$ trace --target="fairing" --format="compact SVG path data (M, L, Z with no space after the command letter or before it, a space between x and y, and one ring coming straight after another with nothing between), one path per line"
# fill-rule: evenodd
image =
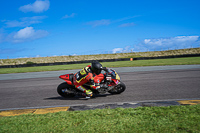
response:
M66 81L69 85L73 85L73 84L70 80L70 76L69 75L71 74L64 74L66 75L61 75L58 77Z

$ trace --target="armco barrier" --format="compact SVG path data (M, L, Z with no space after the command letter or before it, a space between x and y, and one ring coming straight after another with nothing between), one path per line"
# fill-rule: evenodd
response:
M132 58L128 58L112 59L106 59L98 60L96 61L103 62L107 62L122 61L127 61L142 60L157 59L161 59L174 58L189 57L195 57L200 56L200 54L186 54L184 55L177 55L167 56L151 57L144 57ZM67 62L63 62L47 63L39 63L27 64L11 65L6 65L0 66L0 68L13 68L26 67L41 66L45 66L60 65L74 64L89 63L90 63L94 60L87 60L83 61L77 61Z

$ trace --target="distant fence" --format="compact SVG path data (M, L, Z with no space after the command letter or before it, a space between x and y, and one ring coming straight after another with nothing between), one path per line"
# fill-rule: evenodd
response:
M131 61L138 60L142 60L157 59L161 59L174 58L189 57L196 57L200 56L200 54L187 54L183 55L175 55L167 56L151 57L144 57L132 58L128 58L112 59L106 59L98 60L96 61L103 62L107 62L122 61L126 61L133 60ZM90 63L95 60L86 60L84 61L77 61L67 62L63 62L47 63L39 63L27 64L11 65L6 65L0 66L0 68L13 68L28 67L41 66L45 66L60 65L76 64L86 63Z

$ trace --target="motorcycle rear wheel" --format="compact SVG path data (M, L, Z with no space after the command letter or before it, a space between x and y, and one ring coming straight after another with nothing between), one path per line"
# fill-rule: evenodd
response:
M64 92L66 88L67 89L68 89L72 87L73 86L68 85L65 81L64 83L61 83L57 88L57 90L58 94L62 96L62 97L69 98L76 96L75 95L74 93L70 93Z
M108 91L110 94L119 94L125 91L126 87L124 83L120 81L120 84L116 85L112 90Z

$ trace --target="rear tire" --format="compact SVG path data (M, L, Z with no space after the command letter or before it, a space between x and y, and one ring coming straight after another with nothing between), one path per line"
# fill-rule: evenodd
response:
M126 87L124 83L120 81L120 84L116 85L112 90L108 91L109 93L114 94L119 94L125 91Z
M74 95L76 94L72 93L62 92L66 89L70 89L69 90L73 87L69 85L65 82L63 83L61 83L57 88L57 90L58 94L62 96L63 97L68 98L76 96Z

